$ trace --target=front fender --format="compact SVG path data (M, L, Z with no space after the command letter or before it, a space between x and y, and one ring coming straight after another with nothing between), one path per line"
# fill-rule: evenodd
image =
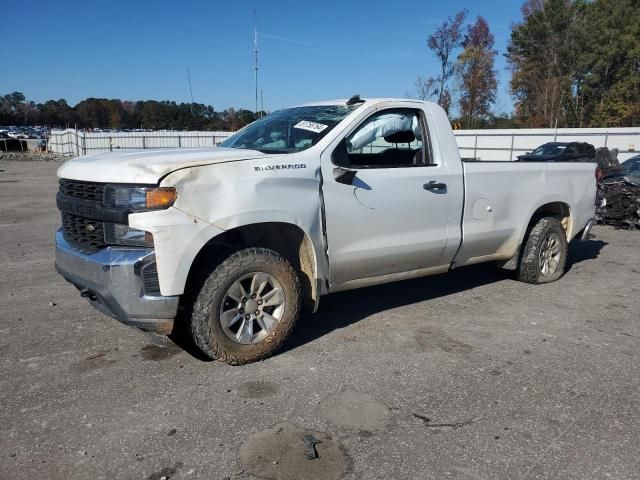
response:
M157 269L161 294L165 296L179 295L183 293L191 266L196 256L208 241L224 232L220 229L177 208L173 207L163 211L138 213L129 215L129 224L133 227L153 233Z
M223 232L248 225L277 222L294 225L300 228L313 248L315 280L327 278L328 270L324 246L320 200L320 179L319 168L307 168L303 170L271 172L256 171L253 160L195 167L176 171L163 178L160 186L172 186L177 189L178 197L173 207L165 211L131 214L128 221L132 227L150 231L154 238L160 287L162 295L177 295L183 293L191 266L196 256L206 244Z

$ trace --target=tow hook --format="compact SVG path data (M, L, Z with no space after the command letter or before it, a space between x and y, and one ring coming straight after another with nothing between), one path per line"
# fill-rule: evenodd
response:
M81 297L86 298L87 298L91 301L97 301L98 299L97 295L89 290L87 289L83 289L80 293Z

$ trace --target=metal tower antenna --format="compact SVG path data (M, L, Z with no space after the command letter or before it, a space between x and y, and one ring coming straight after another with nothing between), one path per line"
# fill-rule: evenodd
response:
M255 61L254 65L255 77L255 112L258 113L258 48L257 25L257 15L254 9L254 51Z
M188 67L187 69L188 79L190 94L191 101L192 105L194 103L192 90L192 86L190 76L190 72Z

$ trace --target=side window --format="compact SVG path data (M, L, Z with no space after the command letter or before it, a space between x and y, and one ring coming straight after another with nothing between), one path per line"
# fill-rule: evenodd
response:
M346 138L346 147L349 166L364 168L381 168L423 166L430 163L428 156L428 142L423 139L426 130L420 110L406 109L393 109L375 113Z

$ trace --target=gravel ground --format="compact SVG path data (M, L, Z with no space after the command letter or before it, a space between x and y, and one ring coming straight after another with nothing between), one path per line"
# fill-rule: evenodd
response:
M596 239L571 246L570 270L559 282L542 286L523 285L489 265L462 269L451 274L325 296L317 315L305 315L285 350L271 359L239 368L205 361L178 348L158 349L145 336L96 312L53 271L53 235L60 221L55 210L55 162L0 164L0 312L0 424L0 470L3 478L96 479L108 478L237 479L263 478L332 479L603 479L640 479L640 233L595 227ZM306 433L321 441L311 449L319 457L308 461L302 438Z
M0 152L0 162L4 162L11 161L9 162L32 161L51 161L62 162L69 159L68 156L47 152Z

